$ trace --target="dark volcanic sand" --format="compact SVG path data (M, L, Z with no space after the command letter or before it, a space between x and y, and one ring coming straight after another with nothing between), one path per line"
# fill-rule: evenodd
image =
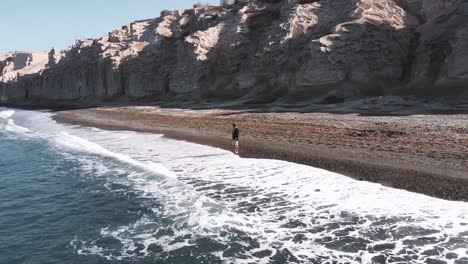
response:
M383 117L360 116L355 114L293 113L249 113L240 111L163 109L155 107L121 107L62 111L55 116L57 121L102 128L164 133L167 137L195 142L225 149L231 149L230 135L231 123L237 123L241 131L240 145L242 157L280 159L321 168L362 180L381 183L385 185L447 199L468 201L468 115L427 115L396 117L387 116Z

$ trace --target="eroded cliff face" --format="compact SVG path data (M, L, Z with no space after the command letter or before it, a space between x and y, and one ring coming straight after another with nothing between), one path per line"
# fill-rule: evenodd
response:
M0 101L6 101L7 97L23 97L25 90L16 89L17 83L26 76L32 74L36 74L45 67L48 62L48 57L47 53L35 52L11 52L0 55L0 88L2 88L0 96ZM7 83L11 85L11 89L3 88L3 85L7 87Z
M16 78L2 79L0 85L3 98L11 103L51 104L58 103L99 103L109 101L157 101L161 100L186 101L220 101L237 99L241 102L258 103L308 101L318 103L335 103L362 97L394 94L443 95L468 93L468 1L461 0L258 0L221 7L208 7L164 12L156 19L134 22L99 39L81 40L60 54L50 53L46 64Z

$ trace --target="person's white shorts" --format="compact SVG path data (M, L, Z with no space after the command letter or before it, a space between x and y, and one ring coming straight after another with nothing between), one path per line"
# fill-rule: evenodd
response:
M239 145L239 141L237 140L232 140L232 145L237 146Z

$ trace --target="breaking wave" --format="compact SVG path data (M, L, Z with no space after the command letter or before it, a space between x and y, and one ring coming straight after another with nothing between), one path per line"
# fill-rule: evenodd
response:
M12 118L16 111L3 108L0 107L0 131L4 131L7 132L20 134L23 133L31 133L32 131L24 127L16 125L13 119Z
M78 161L83 175L104 179L107 190L132 197L145 208L138 220L122 225L109 224L101 227L97 238L90 239L77 234L70 245L78 255L96 255L112 261L128 260L135 261L146 257L175 264L179 258L196 263L383 263L387 262L422 263L433 261L451 262L468 258L468 203L443 200L356 180L337 174L306 166L275 160L242 159L223 150L165 138L157 135L124 131L111 131L56 124L43 114L28 111L21 123L49 142L66 159ZM14 113L8 110L0 110L0 117L7 126ZM31 122L39 118L41 123Z

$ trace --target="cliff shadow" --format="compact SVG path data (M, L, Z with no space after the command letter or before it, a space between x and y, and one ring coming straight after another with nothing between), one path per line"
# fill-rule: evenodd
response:
M113 74L118 75L121 94L100 102L91 100L67 101L62 104L41 102L43 107L64 109L68 108L111 107L142 105L194 109L220 108L253 112L321 112L369 115L455 114L468 112L468 93L461 88L447 90L434 86L430 78L444 70L438 65L446 59L450 51L435 47L431 55L430 70L427 74L430 81L411 87L407 85L413 77L413 65L419 44L419 35L411 28L404 27L398 28L385 21L367 21L361 24L351 23L346 19L331 22L324 5L316 5L316 28L291 30L291 36L286 39L269 44L269 36L284 21L280 21L285 1L274 1L265 7L247 14L250 20L242 21L238 11L246 5L231 5L225 13L221 7L213 7L203 11L204 18L200 20L193 10L186 10L191 16L187 27L181 27L180 32L171 38L163 38L159 46L149 45L142 48L135 57L128 58ZM203 55L207 58L199 62L193 47L189 47L185 41L187 36L219 26L218 41ZM403 19L405 23L412 23L414 18L408 11ZM300 1L300 8L318 1ZM337 26L345 28L349 33L337 33ZM105 82L106 90L113 82Z
M357 33L351 30L352 36L337 36L332 29L335 25L319 27L318 31L313 30L302 35L290 38L280 44L279 53L259 54L269 57L260 63L250 60L237 65L237 69L247 66L257 75L247 92L236 87L239 98L226 98L222 100L214 94L210 97L201 98L196 102L181 103L162 102L158 104L163 107L173 107L177 106L195 109L219 108L257 112L283 112L287 111L308 112L356 113L363 115L377 115L455 114L468 112L468 93L463 94L463 89L457 89L447 92L440 88L427 86L423 93L407 87L413 73L413 62L420 37L413 28L397 28L386 21L375 23L367 21L358 25L350 25L350 27L358 26ZM336 61L345 79L338 82L298 87L295 75L305 63L320 64L307 52L304 57L298 50L314 49L318 51L324 48L326 52L316 52L321 56ZM249 28L250 33L246 35L248 42L244 48L250 56L257 55L258 50L264 48L260 44L261 34L279 18L278 9L273 8L254 15ZM344 57L335 56L334 52L342 50L346 42L357 42L361 55ZM403 19L405 23L410 24L422 18L411 15L408 7L403 6L402 9L407 10ZM437 59L430 63L434 69L445 56L436 50L432 56ZM215 63L209 68L219 70L219 53L208 53L209 58L214 58ZM327 20L323 12L317 11L317 24ZM281 71L290 73L284 83L274 77L285 75ZM329 45L324 47L321 40L330 35ZM378 68L389 62L393 63L390 68ZM212 72L205 79L216 78L216 73ZM353 53L353 48L338 53ZM239 74L238 70L231 79L236 79ZM214 52L223 48L219 46L215 46ZM381 56L380 61L372 58ZM389 46L388 42L393 42L394 46ZM228 31L221 31L221 36ZM380 34L379 39L374 36ZM289 56L284 56L284 51ZM259 64L263 69L258 69ZM316 40L314 44L309 43ZM376 49L377 44L380 48Z

